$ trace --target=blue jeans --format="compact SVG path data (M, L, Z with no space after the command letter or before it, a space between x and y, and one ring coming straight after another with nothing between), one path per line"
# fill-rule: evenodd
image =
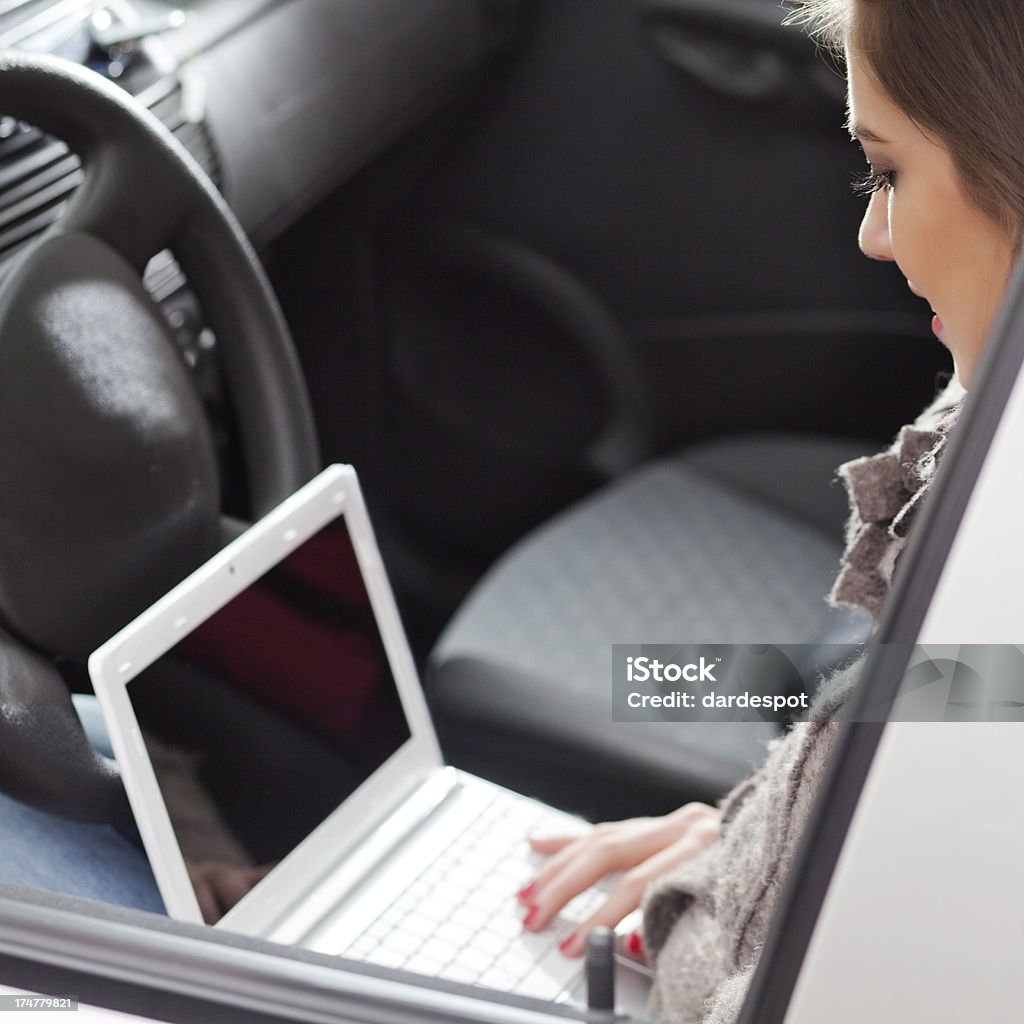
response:
M157 913L165 912L151 869L141 847L112 826L81 823L53 816L23 805L0 794L0 880L7 882L113 903ZM91 742L103 755L112 756L96 698L75 695L75 705Z

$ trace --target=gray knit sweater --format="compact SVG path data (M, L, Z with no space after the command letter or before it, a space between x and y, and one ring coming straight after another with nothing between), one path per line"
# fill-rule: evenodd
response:
M834 721L856 685L862 668L859 661L824 681L808 722L798 724L770 747L765 766L723 798L721 839L696 859L681 866L651 886L645 898L644 932L647 949L657 968L649 1012L653 1018L681 1024L730 1024L737 1018L775 907L840 726ZM955 422L963 392L956 381L910 426L902 430L890 450L846 464L839 471L850 492L851 510L843 559L831 601L863 607L876 616L889 586L910 525L926 491L950 427Z

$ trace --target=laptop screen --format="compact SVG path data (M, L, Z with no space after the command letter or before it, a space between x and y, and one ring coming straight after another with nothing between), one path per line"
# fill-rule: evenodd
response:
M205 919L211 923L230 907L232 888L244 891L291 851L411 736L343 515L336 518L249 587L245 589L128 684L127 691Z

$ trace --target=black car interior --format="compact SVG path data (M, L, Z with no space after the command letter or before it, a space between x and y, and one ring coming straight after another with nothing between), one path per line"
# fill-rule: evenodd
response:
M843 86L772 0L115 0L0 0L0 139L0 463L1 789L43 806L105 821L124 813L116 777L81 744L66 691L87 689L83 657L231 536L332 460L356 465L449 760L593 818L662 811L691 799L714 800L756 763L775 725L626 726L609 722L611 642L819 643L853 649L870 624L824 605L839 553L846 501L833 479L837 464L878 447L931 396L948 362L899 274L863 258L854 245L862 202L845 187L863 159L843 136Z

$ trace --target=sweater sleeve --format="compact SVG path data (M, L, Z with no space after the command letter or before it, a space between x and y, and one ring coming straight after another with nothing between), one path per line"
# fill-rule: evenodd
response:
M733 1024L739 1018L756 964L752 963L746 967L733 973L724 980L706 1004L706 1013L701 1024Z
M722 802L728 820L719 842L652 885L645 900L644 938L656 962L655 984L648 1012L656 1019L681 1024L729 1024L737 1015L801 836L804 831L840 727L831 720L847 701L862 668L859 662L826 681L810 722L798 723L785 738L773 744L764 768Z

